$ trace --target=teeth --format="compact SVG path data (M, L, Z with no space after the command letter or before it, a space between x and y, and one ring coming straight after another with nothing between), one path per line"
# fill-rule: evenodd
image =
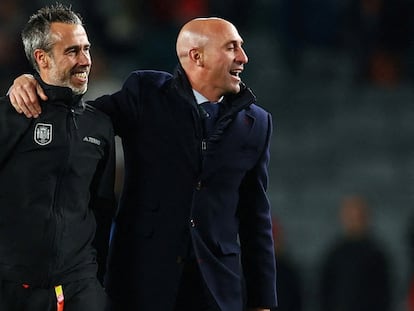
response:
M74 74L75 76L80 78L85 79L87 78L87 73L86 72L82 72L80 73L76 73Z

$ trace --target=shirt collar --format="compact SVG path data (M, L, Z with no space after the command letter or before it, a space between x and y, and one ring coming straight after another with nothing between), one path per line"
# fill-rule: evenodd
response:
M197 104L201 104L207 102L209 102L209 100L204 96L198 92L196 90L192 89L194 95L197 102ZM219 100L218 102L221 102L223 99L223 95Z

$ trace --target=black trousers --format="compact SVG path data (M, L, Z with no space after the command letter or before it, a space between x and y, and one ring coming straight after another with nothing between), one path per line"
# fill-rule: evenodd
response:
M48 288L41 288L8 281L0 280L0 311L58 311L56 293L54 287ZM102 311L105 309L106 297L104 290L99 282L96 278L89 278L68 283L62 285L64 300L63 311Z

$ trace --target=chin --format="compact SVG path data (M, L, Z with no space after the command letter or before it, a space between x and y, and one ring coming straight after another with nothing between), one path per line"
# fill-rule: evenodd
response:
M82 95L86 93L87 89L86 85L85 87L80 88L76 88L72 87L71 89L72 89L73 94L78 95Z
M231 92L235 94L239 93L240 91L240 85L238 84L237 86L233 87Z

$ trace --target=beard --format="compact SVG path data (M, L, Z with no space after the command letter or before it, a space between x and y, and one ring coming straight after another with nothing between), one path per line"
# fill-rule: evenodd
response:
M57 85L55 86L67 87L71 89L74 95L83 95L87 90L87 83L86 83L79 87L73 85L71 81L72 75L73 70L67 71L59 71L57 66L52 57L51 60L52 67L49 73L49 78L50 84Z

